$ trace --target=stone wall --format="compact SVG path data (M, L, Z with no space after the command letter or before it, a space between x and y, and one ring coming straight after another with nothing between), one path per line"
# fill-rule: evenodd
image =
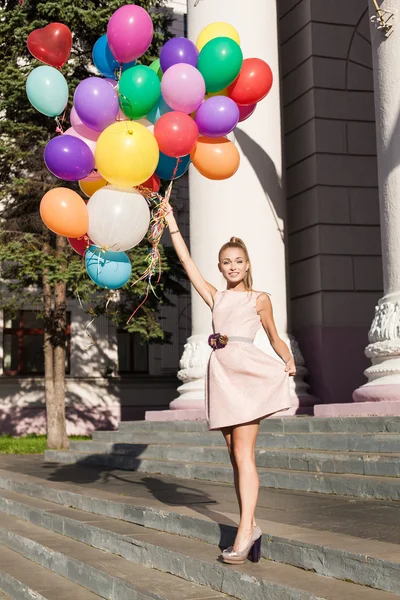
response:
M361 0L280 0L278 4L281 49L287 189L291 308L292 330L299 342L306 359L313 391L325 403L351 401L352 391L365 381L362 371L369 365L364 356L368 330L373 318L375 305L381 294L382 280L372 66L367 2Z

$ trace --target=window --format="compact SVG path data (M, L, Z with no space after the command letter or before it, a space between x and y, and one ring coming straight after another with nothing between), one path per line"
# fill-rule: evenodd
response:
M139 334L135 333L130 333L125 330L118 330L118 368L119 374L138 373L148 373L148 345L142 342Z
M39 317L39 313L35 311L19 311L16 317L12 317L5 312L4 317L3 342L3 373L6 375L44 375L44 353L43 349L44 341L44 326L43 319ZM67 375L70 370L70 312L67 312L66 368Z

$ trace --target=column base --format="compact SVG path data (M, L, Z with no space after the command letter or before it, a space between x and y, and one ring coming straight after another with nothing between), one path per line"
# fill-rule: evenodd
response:
M396 401L382 401L378 402L370 401L336 404L332 404L318 405L314 407L314 417L362 417L387 416L400 416L400 400L398 396Z
M178 410L148 411L145 414L145 421L191 421L206 420L205 411L200 409L180 409Z

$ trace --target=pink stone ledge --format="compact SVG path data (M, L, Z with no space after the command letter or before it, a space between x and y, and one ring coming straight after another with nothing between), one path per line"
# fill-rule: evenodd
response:
M145 412L145 421L181 421L202 420L206 419L204 410L198 409L184 409L180 410L149 411ZM281 411L267 418L279 418L287 416L306 415L313 415L313 407L302 407L298 408L292 407L287 410Z
M362 402L335 404L316 405L314 408L314 417L346 417L363 416L367 417L380 416L400 416L400 398L398 401Z

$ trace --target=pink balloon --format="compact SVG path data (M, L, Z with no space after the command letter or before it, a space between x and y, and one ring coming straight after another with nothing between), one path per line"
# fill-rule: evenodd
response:
M77 113L75 107L72 107L70 115L70 122L72 127L77 134L83 138L86 138L82 141L90 140L96 142L101 132L96 131L84 125Z
M153 24L150 16L146 10L139 6L133 5L126 5L121 7L113 13L108 24L107 33L107 40L112 53L117 61L121 63L127 63L137 59L146 52L152 42L153 34Z
M63 135L68 135L73 136L80 139L87 144L92 152L93 156L94 156L95 151L97 142L98 141L92 140L83 136L79 133L72 127L65 131Z
M243 106L239 106L239 122L242 122L249 118L254 112L256 110L257 104L253 104L251 105Z
M180 63L172 66L164 73L161 84L162 95L165 101L173 110L189 114L195 111L202 103L206 89L203 77L199 71L191 65L184 63Z

